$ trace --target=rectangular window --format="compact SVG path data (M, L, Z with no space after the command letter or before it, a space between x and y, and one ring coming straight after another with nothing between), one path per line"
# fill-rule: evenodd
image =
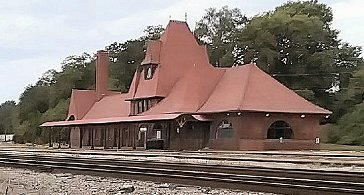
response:
M131 104L131 114L134 115L138 114L138 105L136 101L132 101Z
M134 108L133 113L134 115L138 114L138 105L136 101L134 101L133 104Z
M144 106L144 111L147 111L148 110L148 106L146 98L144 101L143 99L143 105L144 103L143 108Z
M143 106L143 101L138 101L138 113L142 113L144 111Z
M153 105L152 104L152 100L150 99L146 100L148 101L148 109L150 109Z
M157 132L156 139L161 139L161 132L162 131L158 130L157 129L156 134Z

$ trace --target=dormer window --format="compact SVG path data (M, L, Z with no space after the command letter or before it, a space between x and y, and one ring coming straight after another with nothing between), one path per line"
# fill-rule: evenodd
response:
M140 113L142 113L148 110L155 105L161 101L161 98L147 98L143 99L133 100L131 103L131 115L136 115Z
M152 77L152 69L153 68L149 67L148 66L147 71L146 79L151 79Z
M149 65L144 65L144 76L145 80L149 80L153 78L154 73L157 67L157 65L155 64L147 64Z

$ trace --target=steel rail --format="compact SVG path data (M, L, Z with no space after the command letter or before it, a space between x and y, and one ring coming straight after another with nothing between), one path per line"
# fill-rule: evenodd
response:
M24 152L28 152L55 153L59 154L66 153L64 154L92 155L113 156L118 155L130 157L167 157L179 159L198 159L205 160L228 161L235 161L258 162L263 162L282 163L305 164L314 164L329 165L352 166L364 166L364 163L353 162L341 161L336 161L324 159L267 159L254 157L250 157L242 156L241 158L231 157L211 156L207 156L189 155L184 153L180 154L181 153L173 154L155 154L151 153L147 154L129 153L122 152L118 153L103 153L91 151L84 152L62 151L51 151L33 150L23 151ZM363 158L364 162L364 156L355 156L352 158ZM13 151L11 150L6 150L0 149L0 151ZM358 161L362 159L354 159ZM338 155L341 157L343 156Z
M259 171L252 169L251 174L244 174L238 171L240 167L235 167L237 169L232 171L227 171L234 167L230 166L217 166L195 165L176 163L168 163L144 161L130 161L131 163L127 164L128 161L112 160L109 161L105 160L85 158L63 157L56 157L36 155L27 155L1 154L0 163L7 165L19 165L29 167L42 167L52 169L64 169L82 171L95 172L114 173L132 175L149 176L159 178L165 178L186 179L195 181L197 180L209 182L213 182L222 184L227 183L236 185L238 189L240 184L258 186L268 186L272 188L268 190L261 188L263 191L273 191L277 192L277 189L294 190L300 192L308 190L312 192L349 193L359 194L364 193L364 185L362 173L351 173L345 176L350 177L360 176L359 182L334 180L340 176L331 174L332 179L311 179L295 177L268 176L261 173L257 174ZM299 171L306 176L315 171L310 170L306 172L303 170L290 170L292 171ZM289 170L275 169L278 176L280 172L284 173ZM344 173L341 173L342 180ZM257 173L253 174L254 170Z
M196 167L200 169L203 168L207 168L212 169L210 168L218 167L219 169L223 169L236 171L243 170L251 170L251 169L270 172L268 171L276 172L277 170L281 170L285 172L294 173L303 173L318 174L321 176L336 176L339 174L344 175L348 177L354 177L360 178L364 180L364 172L346 171L336 171L330 170L330 171L318 169L312 169L308 170L306 169L284 168L278 169L280 168L275 168L256 166L252 166L244 167L236 165L206 164L195 163L177 162L165 162L153 160L141 160L143 159L134 160L115 158L108 158L104 157L104 158L97 157L97 158L88 157L84 157L76 156L78 157L66 156L54 156L50 155L38 154L21 154L22 158L45 158L55 160L55 161L60 160L88 160L91 158L93 162L108 163L115 163L119 164L125 162L129 164L131 163L135 164L139 164L143 163L144 164L149 162L153 162L153 165L157 165L157 164L165 166L177 166L181 165L191 167ZM0 157L18 157L18 154L4 153L0 153ZM240 160L244 162L244 159Z
M364 173L351 171L350 172L344 171L333 171L321 170L309 169L311 170L303 169L281 168L282 169L275 168L252 166L246 167L226 165L202 164L198 164L167 162L162 162L146 160L131 160L99 158L92 158L93 163L103 164L131 166L141 166L153 168L160 167L168 167L171 169L176 169L178 166L178 169L193 170L203 170L217 172L241 174L252 174L266 176L266 177L280 175L280 176L308 179L330 180L334 178L339 181L343 180L349 182L364 182ZM37 159L57 161L61 162L66 161L82 162L91 160L90 158L72 157L66 157L58 156L55 159L53 156L35 155L28 155L22 155L22 159ZM17 155L11 154L0 154L4 158L12 158L17 157Z
M197 171L184 171L165 169L155 169L136 167L118 167L106 165L98 165L83 163L55 163L52 161L41 161L41 165L45 167L64 169L72 169L77 170L106 172L126 174L137 174L162 177L173 177L186 179L200 179L208 181L243 183L258 185L268 185L278 187L295 187L307 189L322 190L333 192L364 193L364 189L356 189L336 186L339 184L348 184L343 182L331 181L307 180L303 180L292 178L270 177L266 177L246 175L236 175L216 173L212 173ZM15 163L20 165L33 166L40 166L40 161L20 160L16 160L9 163ZM356 183L351 183L351 185L357 185L362 188L364 184ZM319 186L318 183L326 183L326 186ZM315 181L315 185L309 184ZM4 162L2 158L0 162Z
M247 151L245 152L243 151L239 152L233 151L229 154L245 155L251 155L274 156L291 156L314 157L328 157L351 158L364 158L364 153L358 154L336 153L329 154L325 153L304 153L284 152L284 153L272 151L266 152ZM173 153L176 155L182 155L187 154L185 155L196 154L228 154L228 152L229 151L207 151L203 150L199 151L176 151L162 150L163 153ZM35 149L27 147L10 147L4 148L0 148L0 151L14 151L18 148L25 148L30 152L45 152L45 150ZM47 148L46 152L55 153L71 153L69 154L78 153L85 153L86 151L69 150L65 150L61 151L57 150L48 150ZM146 154L130 153L122 153L129 151L127 150L114 150L122 154L133 156L146 155ZM86 152L87 153L96 155L101 154L94 150L95 151L90 151ZM152 156L158 156L162 154L147 154ZM114 155L107 153L101 153L104 155ZM150 150L155 152L159 150ZM112 150L105 150L108 151L114 151Z

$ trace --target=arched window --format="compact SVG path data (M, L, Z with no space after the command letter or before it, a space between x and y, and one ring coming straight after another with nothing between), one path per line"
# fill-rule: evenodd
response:
M219 124L216 132L216 139L228 139L233 137L233 127L231 122L230 124L230 122L226 120L222 120Z
M71 115L68 119L67 121L74 121L75 120L75 116L73 115Z
M288 139L292 139L293 137L293 132L290 126L287 122L283 121L277 121L273 123L272 123L269 128L267 134L267 139L281 139L279 138Z

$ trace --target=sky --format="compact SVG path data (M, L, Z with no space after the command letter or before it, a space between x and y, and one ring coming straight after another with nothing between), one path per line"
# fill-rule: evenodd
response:
M133 1L119 0L66 0L62 1L56 0L0 0L0 103L10 100L18 101L20 95L28 85L33 84L41 77L43 73L50 69L60 70L62 60L71 55L79 55L85 52L92 54L113 42L123 42L129 39L139 38L147 25L166 25L170 19L184 20L186 12L189 26L193 30L197 21L202 18L207 8L213 7L220 8L226 5L230 8L239 8L243 14L250 17L273 9L287 1L279 0L197 0L150 0L146 1L138 0ZM340 31L339 38L355 46L364 46L364 26L360 24L364 21L364 15L362 11L364 7L364 0L322 0L318 1L327 4L332 8L334 16L332 27Z

